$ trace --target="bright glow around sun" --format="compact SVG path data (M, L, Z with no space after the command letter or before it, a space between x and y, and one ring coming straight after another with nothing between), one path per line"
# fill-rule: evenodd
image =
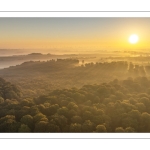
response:
M133 44L137 43L139 39L137 35L136 34L132 34L131 36L130 34L129 41L132 45Z

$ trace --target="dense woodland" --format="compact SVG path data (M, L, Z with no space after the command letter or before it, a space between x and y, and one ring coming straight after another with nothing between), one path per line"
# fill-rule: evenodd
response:
M38 97L34 98L27 98L23 99L21 95L21 91L15 86L9 83L2 79L0 79L1 83L0 112L0 132L150 132L150 87L150 81L145 77L138 77L134 79L132 77L125 80L115 80L111 82L107 83L98 84L90 85L85 85L79 89L75 88L59 90L55 90L46 95L42 95Z
M109 82L115 79L119 79L120 80L125 79L128 77L132 77L134 78L140 76L144 76L149 77L150 73L150 64L148 63L144 65L140 64L135 64L131 62L125 61L100 62L90 63L84 63L84 60L80 61L76 59L56 59L58 60L40 61L31 61L25 62L20 65L18 65L3 69L0 70L0 76L11 83L16 85L21 88L24 96L27 97L32 97L39 96L43 94L48 94L50 90L51 91L58 89L71 88L73 87L80 88L86 84L99 84L105 82Z
M144 66L131 63L131 62L122 61L98 63L89 63L85 65L83 60L81 65L79 65L79 60L73 59L60 59L56 60L52 60L44 62L36 61L25 62L23 64L7 68L0 71L2 78L0 78L0 132L69 132L136 132L150 132L150 78L149 80L150 69L149 65ZM38 76L44 79L42 80L38 80ZM33 91L33 93L28 93L28 91ZM16 79L16 84L13 83ZM48 85L51 80L51 83L48 87ZM60 83L58 84L54 85L56 83Z

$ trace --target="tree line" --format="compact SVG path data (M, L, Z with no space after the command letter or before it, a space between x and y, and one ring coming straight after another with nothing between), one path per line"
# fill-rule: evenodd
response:
M51 90L59 89L76 87L77 88L81 88L83 85L88 84L99 84L103 82L110 82L110 81L115 79L116 78L120 80L125 79L129 76L133 77L134 78L140 76L145 76L145 77L149 76L150 72L150 66L148 65L146 66L134 64L135 63L124 61L101 62L91 63L81 63L81 65L79 65L79 60L75 59L56 59L58 60L40 61L33 61L25 62L20 65L15 66L7 68L0 70L0 76L10 82L18 86L22 89L23 95L27 97L32 97L43 94L46 94Z

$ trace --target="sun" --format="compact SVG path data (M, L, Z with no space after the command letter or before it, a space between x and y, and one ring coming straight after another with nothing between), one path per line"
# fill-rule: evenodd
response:
M139 39L138 35L134 34L132 34L131 36L130 34L129 41L131 44L136 44L137 43Z

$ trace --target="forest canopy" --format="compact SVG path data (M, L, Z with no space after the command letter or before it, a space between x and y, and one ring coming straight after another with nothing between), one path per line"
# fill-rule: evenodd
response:
M123 80L129 77L135 78L138 77L149 77L150 73L150 67L149 63L142 65L144 64L136 64L131 62L125 61L98 62L92 63L84 63L84 60L80 61L82 60L67 58L69 59L61 59L45 61L31 61L25 62L20 65L18 65L3 69L0 70L0 76L6 80L18 86L22 89L23 96L27 98L28 97L32 97L39 96L43 94L48 94L50 90L51 91L58 89L70 88L74 87L79 88L87 84L100 84L104 82L109 82L115 79L122 80Z
M0 132L67 132L110 132L150 132L150 87L150 80L145 77L130 78L124 80L120 80L116 79L108 83L95 84L91 85L85 85L80 88L58 89L51 91L47 94L42 95L34 98L22 98L21 100L13 96L8 98L2 97L0 105ZM13 91L17 96L19 92L14 86L2 79L0 79L2 87L5 87L5 85L10 85L7 92L9 93Z

